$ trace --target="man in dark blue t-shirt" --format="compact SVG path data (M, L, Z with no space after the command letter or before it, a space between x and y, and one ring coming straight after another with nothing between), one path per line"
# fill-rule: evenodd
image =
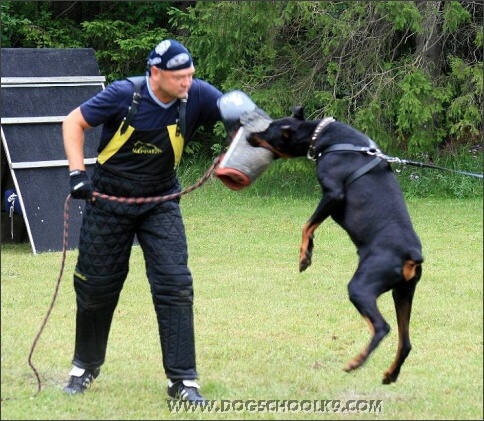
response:
M148 60L148 71L144 78L138 78L140 96L136 95L134 84L129 80L116 81L71 112L63 123L64 147L69 164L71 193L73 198L86 200L79 242L79 253L74 275L74 284L77 305L75 346L72 371L64 391L69 394L82 393L99 374L105 359L108 338L114 311L129 269L129 259L135 234L142 249L158 324L164 370L168 380L168 395L173 398L183 399L199 403L205 402L198 390L194 340L192 276L187 264L188 257L186 236L178 200L145 202L134 204L97 197L93 201L93 190L112 196L145 198L175 193L181 190L176 174L176 169L186 145L199 127L221 120L217 102L222 93L207 82L194 78L195 68L190 54L184 46L175 40L164 40L151 51ZM96 163L92 179L87 176L84 163L84 130L103 124Z

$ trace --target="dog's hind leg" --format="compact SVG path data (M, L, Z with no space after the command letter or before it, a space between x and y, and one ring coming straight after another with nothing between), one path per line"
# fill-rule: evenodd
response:
M378 346L382 340L390 331L390 327L380 312L377 306L377 299L381 294L387 290L382 282L374 282L370 283L366 278L369 274L359 270L348 286L349 296L350 300L362 316L367 322L372 332L372 336L368 345L355 357L348 362L344 368L346 372L354 370L363 365L370 355ZM383 273L371 273L372 279L382 279Z
M412 303L416 285L421 276L421 266L417 265L415 275L412 279L398 284L392 292L397 318L399 339L397 352L394 361L384 373L382 383L389 384L396 381L399 375L401 367L411 350L411 344L409 334L409 327Z

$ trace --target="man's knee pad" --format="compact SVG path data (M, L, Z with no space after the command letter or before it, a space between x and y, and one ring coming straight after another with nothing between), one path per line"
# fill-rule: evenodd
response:
M109 305L116 304L123 286L127 273L119 273L114 275L104 276L100 276L84 275L76 271L74 274L74 287L79 308L90 310L97 310Z
M154 305L166 305L170 306L177 305L192 305L193 301L193 282L191 274L186 267L178 271L177 270L171 271L171 273L165 271L163 275L159 274L155 277L150 277L150 282Z

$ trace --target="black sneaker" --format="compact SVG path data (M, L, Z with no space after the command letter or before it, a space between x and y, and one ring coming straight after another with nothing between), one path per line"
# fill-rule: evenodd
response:
M76 394L84 393L85 390L90 387L93 380L97 378L100 372L100 368L98 368L91 370L84 369L74 366L69 374L70 376L69 380L67 384L64 388L64 392L71 395Z
M169 379L169 384L167 390L168 395L173 399L186 400L198 405L204 405L207 401L199 394L198 390L200 387L195 381L191 380L180 380L173 382Z

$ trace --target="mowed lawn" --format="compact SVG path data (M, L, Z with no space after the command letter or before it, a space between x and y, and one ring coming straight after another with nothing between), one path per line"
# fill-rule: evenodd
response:
M379 307L393 329L363 367L349 374L341 370L347 361L361 351L369 339L368 327L348 299L346 286L357 264L356 250L341 227L328 220L316 232L313 264L305 273L298 273L298 256L301 227L316 205L317 199L262 197L217 189L210 184L182 198L195 290L195 320L198 369L204 397L225 405L225 411L169 411L156 322L139 246L133 248L130 272L114 317L106 362L99 377L84 396L66 396L61 392L70 368L74 342L75 304L71 279L77 252L68 251L65 270L55 306L34 352L32 360L42 379L42 391L36 396L37 380L26 360L52 299L62 260L61 252L32 255L29 244L2 246L1 289L2 311L1 419L7 419L317 419L483 419L483 227L482 200L410 199L407 204L423 244L425 261L423 275L415 295L411 326L412 350L395 385L381 385L382 374L394 358L397 345L397 325L390 292L380 297ZM380 401L379 412L332 412L336 402L344 403ZM295 401L291 410L270 406L257 409L247 403ZM331 401L325 412L313 402Z

